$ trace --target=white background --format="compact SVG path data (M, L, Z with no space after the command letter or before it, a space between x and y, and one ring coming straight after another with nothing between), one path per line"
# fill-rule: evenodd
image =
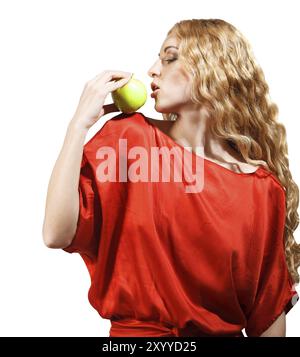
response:
M93 1L89 0L73 1L9 1L0 2L1 63L0 67L1 169L1 230L0 271L1 277L0 336L108 336L110 322L101 318L88 302L87 295L90 282L87 270L79 254L69 254L61 250L49 249L43 243L41 236L47 187L51 172L62 145L67 126L75 111L85 83L105 69L130 71L146 84L149 96L147 103L139 111L150 117L161 119L161 114L154 111L154 99L150 98L150 79L146 72L155 60L168 30L179 20L194 18L220 18L230 22L239 29L251 43L256 57L263 69L270 88L271 99L280 107L279 119L286 126L289 146L290 167L295 181L300 185L299 132L299 83L300 79L299 12L299 1L212 1L191 0L179 1ZM300 302L287 314L287 336L300 336L299 325ZM119 113L110 113L90 129L86 140L92 137L107 120ZM299 231L296 231L296 239L299 244ZM105 103L112 102L109 95Z

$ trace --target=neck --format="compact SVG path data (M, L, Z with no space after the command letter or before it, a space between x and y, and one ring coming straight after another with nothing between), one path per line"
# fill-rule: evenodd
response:
M220 157L230 159L236 157L236 153L225 140L218 139L211 133L210 126L212 118L210 117L208 112L204 109L202 109L195 111L191 111L183 113L177 114L177 120L174 122L170 131L170 136L181 145L191 147L194 152L196 147L200 147L203 152L204 157L214 160L220 158Z

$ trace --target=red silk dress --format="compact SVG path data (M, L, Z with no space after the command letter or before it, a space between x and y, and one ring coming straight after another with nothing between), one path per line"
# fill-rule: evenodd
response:
M118 180L120 162L128 164L128 170L140 158L133 153L124 158L124 153L120 154L119 139L126 139L127 152L135 146L143 147L149 155L152 147L176 148L193 158L192 168L200 157L177 143L153 124L140 111L132 114L120 114L107 121L97 133L84 145L79 184L80 210L76 233L72 243L63 250L70 253L76 252L80 254L90 274L91 284L88 294L89 301L101 317L111 320L110 337L133 336L232 336L243 337L242 328L250 336L260 336L283 311L288 312L299 299L288 271L284 253L285 191L275 176L261 166L253 173L237 173L202 157L204 181L202 192L186 193L185 188L188 182L162 182ZM107 162L108 155L101 157L98 150L104 146L115 152L117 181L98 182L99 163Z

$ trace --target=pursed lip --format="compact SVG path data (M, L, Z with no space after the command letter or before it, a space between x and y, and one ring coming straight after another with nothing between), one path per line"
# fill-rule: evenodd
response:
M157 83L153 82L151 84L151 88L153 92L158 89L159 89L159 87Z
M151 97L153 98L157 96L159 89L159 88L155 90L151 93Z

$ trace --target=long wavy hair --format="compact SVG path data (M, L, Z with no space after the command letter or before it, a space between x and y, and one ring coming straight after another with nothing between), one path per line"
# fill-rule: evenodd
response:
M187 72L193 74L193 80L191 92L191 99L193 103L204 105L208 108L213 119L211 125L212 133L225 141L242 156L248 164L261 165L276 176L284 188L286 197L286 215L284 237L286 262L294 283L299 284L299 274L297 270L300 264L300 244L296 243L293 234L299 223L299 216L297 212L299 201L299 189L292 177L289 167L288 150L285 126L277 121L278 113L278 106L270 100L269 88L262 70L255 58L248 40L232 24L220 19L191 19L178 22L168 31L167 35L174 36L179 40L179 55ZM164 120L176 120L176 113L163 113Z

